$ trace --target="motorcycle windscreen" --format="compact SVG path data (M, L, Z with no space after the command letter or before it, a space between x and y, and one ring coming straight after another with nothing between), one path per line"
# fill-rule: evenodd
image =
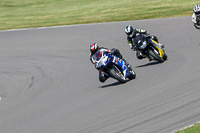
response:
M146 48L146 43L143 42L146 42L146 39L144 35L142 34L137 35L134 39L134 43L137 49L138 48L141 49L139 48L144 49L144 48L144 44ZM142 45L143 47L141 47Z
M103 52L101 51L97 51L92 57L92 58L94 62L98 62L101 58L103 56Z

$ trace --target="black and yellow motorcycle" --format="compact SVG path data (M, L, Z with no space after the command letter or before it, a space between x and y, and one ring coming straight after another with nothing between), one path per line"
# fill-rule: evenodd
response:
M157 41L153 40L150 36L146 36L145 34L137 34L135 38L134 39L135 48L136 50L141 52L144 55L150 60L155 60L161 63L165 61L166 59L167 61L167 55L164 50L165 49L161 48Z

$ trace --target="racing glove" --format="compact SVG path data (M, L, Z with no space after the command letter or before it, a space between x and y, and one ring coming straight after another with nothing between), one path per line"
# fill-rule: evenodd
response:
M129 47L130 45L131 50L136 51L136 48L134 44L132 43L128 43Z

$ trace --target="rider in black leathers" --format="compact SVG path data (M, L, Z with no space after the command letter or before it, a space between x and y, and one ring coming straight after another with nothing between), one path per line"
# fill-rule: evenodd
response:
M130 70L131 68L131 67L128 62L127 62L125 58L123 58L123 57L118 49L112 48L114 49L110 49L112 50L102 47L98 47L100 46L96 43L94 43L90 45L90 60L93 64L95 63L92 59L92 57L97 51L102 50L104 51L112 54L123 60L128 67ZM104 72L100 71L99 72L99 81L101 82L105 82L109 77L104 74Z
M126 25L125 32L127 34L127 38L128 44L129 45L131 49L135 51L136 50L135 47L134 40L135 36L139 33L144 34L148 36L152 39L156 41L163 49L164 47L164 45L158 42L158 38L157 37L152 35L150 37L150 33L146 30L142 29L136 29L138 28L134 29L131 25L128 25L127 27ZM147 57L140 52L141 51L136 51L136 56L139 60L140 59L146 58Z

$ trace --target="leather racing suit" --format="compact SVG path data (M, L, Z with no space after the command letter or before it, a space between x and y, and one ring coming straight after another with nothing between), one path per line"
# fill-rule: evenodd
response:
M102 47L100 47L97 52L100 50L102 51L102 50L106 52L110 53L116 56L124 61L128 67L131 67L127 61L125 60L127 59L124 59L119 50L114 48L110 50L110 49ZM99 81L101 82L105 82L109 77L104 74L104 72L100 71L99 72ZM92 59L92 57L95 53L94 54L90 54L90 61L94 64L95 63Z

